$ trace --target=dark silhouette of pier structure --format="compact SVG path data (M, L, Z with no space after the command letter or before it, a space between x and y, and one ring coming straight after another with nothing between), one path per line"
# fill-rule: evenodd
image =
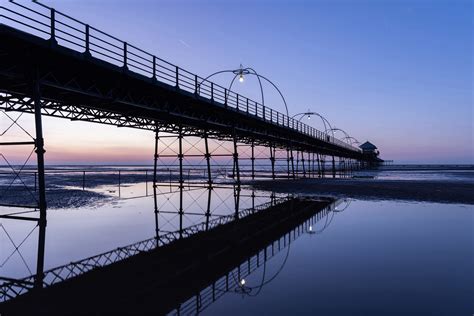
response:
M0 215L4 219L37 221L39 229L38 255L35 287L43 288L44 270L44 253L47 201L47 190L45 178L45 150L48 141L43 139L42 118L47 116L146 130L155 134L154 167L151 175L155 200L154 209L156 223L159 211L157 200L160 186L176 186L181 193L181 205L184 186L205 186L211 189L224 183L232 185L237 197L243 180L263 177L288 180L302 178L335 177L348 171L374 164L373 158L363 154L360 149L268 107L185 70L139 48L69 16L37 2L29 3L6 1L0 5L0 109L11 121L10 126L21 127L11 112L34 114L35 132L28 141L0 142L0 146L31 146L37 165L34 184L36 189L34 202L21 204L1 203L7 207L19 207L40 211L37 218L14 213ZM23 168L15 169L10 165L6 156L2 154L2 159L11 167L15 179L20 179ZM169 172L170 184L162 182L162 172ZM219 163L227 158L230 162L226 168L219 168ZM181 207L178 214L183 215L184 211Z
M303 234L321 234L332 222L336 213L344 211L344 200L280 198L239 212L241 219L237 222L232 215L218 218L209 222L209 227L202 224L191 226L185 230L186 238L180 238L177 232L146 240L45 271L45 288L42 292L28 291L17 284L10 283L10 288L5 289L8 295L22 294L15 299L6 301L0 310L5 311L7 315L62 315L75 306L74 312L82 314L94 313L105 314L146 314L150 311L159 315L170 313L180 315L197 314L225 294L255 296L283 270L290 253L290 244ZM245 279L259 268L263 268L261 281L255 284L245 284ZM264 270L266 263L280 252L284 252L277 269ZM33 284L35 275L22 280ZM86 300L88 304L80 304ZM113 304L119 300L121 304Z

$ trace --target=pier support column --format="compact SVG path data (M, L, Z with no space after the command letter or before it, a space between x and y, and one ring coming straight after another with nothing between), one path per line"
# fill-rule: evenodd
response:
M211 200L213 185L212 181L211 166L210 161L211 155L209 149L208 139L208 135L207 131L204 132L205 152L205 156L207 167L207 174L208 192L208 196L206 214L205 213L206 221L206 232L209 228L210 213L211 207Z
M158 218L159 214L157 196L157 169L159 154L158 155L159 133L159 129L157 128L156 127L155 134L154 158L153 180L153 184L154 204L155 226L155 236L158 247L159 233L159 225Z
M183 209L183 193L184 185L183 164L183 157L184 159L183 150L183 146L182 142L183 138L182 128L180 125L179 130L178 138L179 146L179 152L178 156L179 162L179 183L180 195L179 216L179 234L180 238L182 238L183 226L183 217L184 213Z
M35 281L35 288L43 288L44 272L44 263L45 239L47 220L47 210L46 193L45 178L44 155L45 152L42 126L41 101L39 76L38 71L35 74L35 78L33 86L34 106L35 128L36 137L35 140L35 150L37 158L38 188L38 193L39 199L38 203L39 213L39 222L38 220L39 231L37 261Z
M252 209L253 210L255 210L255 189L252 189L251 197Z
M318 173L318 177L321 178L321 169L320 160L320 156L318 152L317 155L317 159Z
M294 179L296 179L295 170L294 164L294 160L293 151L291 147L290 148L290 159L291 163L292 177Z
M290 155L288 146L286 150L287 152L287 179L291 178L290 177Z
M321 168L322 178L325 178L325 157L324 155L320 155Z
M336 178L336 173L335 162L335 158L333 154L332 159L332 170L333 178Z
M234 215L235 219L238 219L239 217L240 199L240 196L241 188L239 184L234 184L234 201L235 211Z
M254 142L252 139L251 148L251 176L253 181L255 178L255 155L254 151L255 147Z
M309 152L308 151L307 155L308 177L311 178L312 173L311 164L312 166L311 157L311 153Z
M239 207L241 186L240 176L240 172L238 156L238 151L237 138L235 129L234 127L233 136L234 152L233 154L234 168L236 175L236 179L237 179L234 185L234 195L235 215L235 219L238 219L239 215Z
M270 157L272 173L272 179L274 179L276 178L275 173L275 147L272 145L270 145Z
M236 183L237 184L240 186L240 173L238 156L238 152L237 139L235 131L235 129L234 128L233 139L234 148L233 157L233 164L235 172L234 177L234 179L237 178Z
M212 181L211 166L210 161L211 155L209 149L208 139L208 135L207 132L204 132L205 151L205 156L207 167L207 181L209 189L212 189Z
M304 157L304 151L302 151L301 154L302 167L303 173L303 178L306 178L305 160Z
M209 228L209 224L211 212L211 203L212 191L212 187L208 187L208 192L207 207L205 216L206 218L206 232Z
M299 152L297 149L296 154L296 178L299 178Z

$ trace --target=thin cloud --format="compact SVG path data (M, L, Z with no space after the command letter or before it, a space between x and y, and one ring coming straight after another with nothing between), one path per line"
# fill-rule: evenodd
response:
M191 46L183 40L181 39L179 39L179 42L183 45L188 48L191 48Z

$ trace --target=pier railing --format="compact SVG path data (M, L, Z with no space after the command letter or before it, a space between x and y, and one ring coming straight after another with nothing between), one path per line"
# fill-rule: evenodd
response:
M8 4L0 5L0 24L8 25L40 37L50 40L52 44L61 46L81 52L87 57L92 56L137 74L141 75L155 83L165 84L174 88L179 92L186 92L192 94L197 98L258 118L266 122L294 130L306 135L359 153L360 149L315 128L301 122L275 110L203 78L141 49L129 43L45 5L33 0L35 6L10 0Z

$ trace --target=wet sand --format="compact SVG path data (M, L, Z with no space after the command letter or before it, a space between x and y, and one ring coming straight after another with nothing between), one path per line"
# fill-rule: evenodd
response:
M361 178L357 179L327 179L310 179L288 180L284 179L270 180L243 181L243 185L250 185L257 189L282 193L326 196L340 198L351 198L371 200L395 200L463 204L474 204L474 181L444 180L382 180ZM117 182L117 176L113 174L91 176L87 178L86 190L65 187L61 185L72 183L76 184L82 180L82 175L69 175L65 177L56 176L48 178L50 187L47 192L48 208L75 208L106 203L118 198L103 192L95 192L87 189L101 186L113 186L116 190ZM30 190L20 186L0 196L0 203L9 204L32 204L38 192L31 192L33 184L26 182ZM146 181L144 175L122 175L122 187ZM0 185L0 192L4 192L7 187Z
M95 192L91 191L68 188L60 188L56 187L52 189L47 189L46 194L47 204L49 209L72 208L78 208L93 205L98 206L113 200L114 198L105 194ZM8 186L0 186L0 193L4 193L0 197L0 204L9 205L37 205L38 196L38 192L24 187L17 187L13 189L8 189Z
M317 195L331 196L341 198L346 197L369 200L394 200L417 201L444 203L469 204L474 204L474 183L470 182L452 181L385 180L363 179L303 179L295 181L277 180L270 181L266 180L255 181L250 184L257 189L269 191L289 193Z

